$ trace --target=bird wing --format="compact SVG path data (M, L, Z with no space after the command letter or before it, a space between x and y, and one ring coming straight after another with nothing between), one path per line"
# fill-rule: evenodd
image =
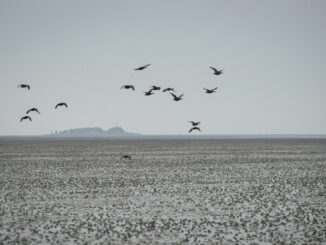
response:
M64 105L67 109L68 105L66 103L62 103L62 105Z
M178 97L181 98L182 98L184 94L182 94Z
M214 88L211 90L214 91L218 89L218 87Z
M120 90L121 89L125 88L125 85L121 86Z
M26 113L27 114L29 114L32 110L33 109L29 109Z
M18 88L22 86L22 84L20 84L16 87Z
M205 91L209 91L209 89L203 88Z
M35 111L39 114L40 114L39 110L36 108L35 107Z
M200 128L199 127L195 128L201 132Z
M24 118L23 116L20 120L21 123L24 119Z
M188 121L193 124L196 122L192 121Z
M27 117L27 119L30 119L28 120L32 121L31 117Z
M26 86L28 89L29 91L30 89L30 85L26 85Z
M218 70L216 68L212 67L210 67L214 72L218 72Z
M134 92L135 88L132 84L131 86L131 87Z
M59 105L58 103L55 107L56 110Z
M150 66L150 64L146 64L146 65L143 66L146 67Z
M188 133L192 132L193 128L191 128L188 132L190 132Z
M174 97L172 98L177 99L178 98L175 94L171 93L170 94Z

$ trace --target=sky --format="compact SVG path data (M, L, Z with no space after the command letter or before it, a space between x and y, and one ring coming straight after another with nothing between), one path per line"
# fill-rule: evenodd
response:
M83 0L0 0L0 135L32 135L47 134L51 131L85 127L99 127L106 129L118 125L127 131L148 134L186 134L190 127L189 120L201 121L202 134L326 134L326 28L326 0L224 0L192 0L164 1L142 0L135 1ZM147 97L143 93L152 85L175 88L177 94L184 94L184 101L174 102L170 94L159 92ZM37 107L42 115L32 114L32 122L25 121L21 123L20 119L30 107ZM137 91L119 90L123 84L134 84ZM217 76L213 75L210 66L225 70L223 75ZM219 87L216 94L204 94L203 88ZM58 102L67 102L68 108L53 109ZM16 88L19 83L30 84L31 90ZM150 63L150 68L134 72L134 68Z

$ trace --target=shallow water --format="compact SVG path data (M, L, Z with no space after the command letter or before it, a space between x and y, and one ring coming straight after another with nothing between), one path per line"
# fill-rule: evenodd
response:
M40 140L0 140L0 243L18 243L23 244L48 243L149 244L216 244L251 243L278 244L282 242L289 243L326 243L326 139L252 139L168 140L73 140L44 139ZM123 153L131 154L133 160L120 160Z

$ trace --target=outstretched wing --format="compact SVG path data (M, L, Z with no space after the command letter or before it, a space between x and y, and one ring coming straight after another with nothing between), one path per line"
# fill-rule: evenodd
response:
M215 88L213 88L212 91L215 91L219 88L217 87Z
M30 90L30 85L26 85L27 89Z
M29 109L26 113L27 114L29 114L32 110L33 109Z
M219 71L215 68L213 67L210 67L215 73Z
M172 98L177 99L179 97L174 94L170 92L170 94L174 97Z
M55 107L56 110L59 105L58 103Z
M18 88L22 86L22 84L20 84L16 87Z
M123 87L122 85L120 89L124 89L126 86L124 84Z
M142 70L148 67L150 64L148 64L134 69L135 70Z
M188 132L189 133L191 133L193 129L192 127Z
M135 87L132 85L130 86L133 91L135 90Z
M63 103L61 104L67 108L69 106L65 103Z
M181 98L182 98L184 94L182 94L178 97Z

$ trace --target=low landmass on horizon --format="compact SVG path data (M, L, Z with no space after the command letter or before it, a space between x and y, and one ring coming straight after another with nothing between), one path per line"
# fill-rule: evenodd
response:
M141 134L127 132L123 129L120 127L114 127L107 130L103 130L102 128L98 127L88 127L84 128L79 128L66 130L58 132L57 131L45 136L64 137L132 137L141 136Z

